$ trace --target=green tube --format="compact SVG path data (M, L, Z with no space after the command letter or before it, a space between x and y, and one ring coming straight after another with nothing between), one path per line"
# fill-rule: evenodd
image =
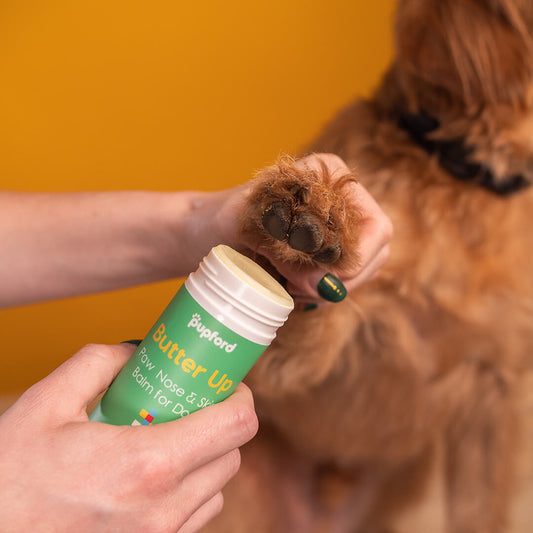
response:
M149 425L177 419L229 397L273 339L278 328L283 324L293 307L292 298L275 280L253 261L224 245L218 245L202 262L198 270L189 276L90 415L88 419L116 425Z

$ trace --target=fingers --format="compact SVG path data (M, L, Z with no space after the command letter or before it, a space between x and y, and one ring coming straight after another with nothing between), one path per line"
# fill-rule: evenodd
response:
M299 159L295 162L295 166L301 168L309 168L318 172L322 172L322 164L325 164L327 168L334 178L336 178L351 172L343 160L335 154L329 153L313 153Z
M381 269L388 261L390 254L390 245L385 240L382 247L369 245L364 252L368 254L362 262L362 266L353 272L347 271L339 271L333 267L329 273L321 269L306 267L295 270L293 265L272 261L274 267L288 280L286 287L289 293L301 303L318 303L331 302L335 303L342 300L347 293L374 279Z
M143 445L146 449L161 448L161 442L165 442L165 447L161 451L160 460L166 468L174 468L182 477L241 446L253 438L258 431L258 420L254 410L252 394L247 386L240 384L232 395L222 402L200 410L176 421L151 426L148 432L143 432ZM147 428L135 427L124 433L125 437L129 439L138 437L133 433L143 431Z
M257 418L253 409L253 400L249 389L241 384L229 398L218 404L203 409L176 421L147 427L112 427L119 439L116 444L123 453L127 454L133 451L139 459L146 458L150 465L149 477L143 482L151 485L157 495L161 490L168 494L165 505L166 514L176 527L184 523L182 531L195 531L197 526L204 524L220 511L222 502L218 494L225 485L238 471L240 464L240 453L238 448L252 438L257 430Z
M237 449L207 464L192 472L186 477L182 481L178 490L172 494L172 499L176 500L170 505L174 509L190 509L186 516L177 517L182 524L185 520L190 521L194 515L196 510L200 509L211 502L237 472L240 466L240 454ZM205 516L194 519L204 518ZM211 508L210 511L215 510Z
M378 251L377 255L370 260L367 264L352 277L348 276L344 273L332 269L335 274L316 270L310 273L304 285L297 286L289 282L287 285L287 290L302 303L324 303L324 301L335 303L342 300L345 295L355 289L374 279L388 260L390 255L390 246L387 244ZM316 287L318 287L318 296L315 294L317 291Z
M222 456L253 438L259 427L250 390L244 384L240 384L232 395L224 401L176 421L152 426L149 433L143 433L142 446L148 449L161 448L161 442L166 442L161 460L168 461L169 465L179 463L182 476L204 464ZM88 403L107 388L136 348L128 344L115 345L87 345L47 377L27 391L19 402L19 409L25 410L29 404L32 411L38 410L42 422L56 426L68 422L87 420L86 409ZM134 432L145 428L130 428L121 432L128 441L125 445L134 448L139 434Z
M339 302L351 291L373 279L385 264L390 256L390 243L393 233L393 227L391 221L369 193L360 183L350 182L344 188L347 200L356 205L360 215L360 233L358 253L360 266L347 270L339 270L332 266L328 271L318 268L303 267L272 260L273 265L287 280L287 290L301 303ZM344 175L350 171L340 157L333 154L313 154L297 161L296 165L306 166L321 172L321 164L324 163L334 177Z
M60 494L56 501L64 501L63 494L68 493L70 500L77 501L85 513L88 524L102 525L102 494L117 506L106 503L106 525L123 523L126 515L142 526L143 522L163 528L165 523L170 526L168 530L197 531L222 509L221 489L238 471L240 464L239 447L254 436L258 428L251 392L245 385L239 385L233 395L224 401L176 421L147 427L115 426L88 421L83 409L88 401L108 386L136 348L127 344L114 346L87 345L49 376L30 389L17 404L15 410L1 418L10 428L25 429L40 439L41 454L33 454L33 471L41 472L33 494L36 502L48 511L50 500L42 494ZM149 515L139 511L139 500L151 510ZM21 441L15 438L16 458ZM79 478L87 481L80 485Z
M195 533L199 531L212 520L219 515L222 510L224 502L222 492L218 492L216 495L198 509L193 514L179 530L178 533Z
M387 244L377 252L377 254L369 260L363 268L357 272L356 276L344 280L344 283L348 292L353 290L373 280L378 274L382 268L387 262L390 256L390 245Z
M360 207L361 218L360 221L360 236L359 253L361 266L358 271L358 275L372 263L375 258L379 256L384 248L388 248L390 242L393 236L393 226L391 220L382 210L373 198L363 186L357 183L353 185L352 190L357 199L357 203Z
M59 420L64 418L70 420L80 417L86 419L85 409L94 398L108 387L135 350L135 346L130 344L110 345L103 345L91 344L85 346L74 355L45 378L32 387L23 395L22 400L39 406ZM44 404L48 404L54 403L53 409L47 409Z

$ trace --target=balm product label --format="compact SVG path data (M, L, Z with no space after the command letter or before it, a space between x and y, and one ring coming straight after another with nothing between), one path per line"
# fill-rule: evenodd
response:
M183 285L110 387L89 418L116 425L149 425L177 419L228 397L242 380L267 346L251 342L225 326L196 302Z
M252 260L227 246L218 244L203 259L196 271L192 272L89 416L89 420L118 425L148 425L179 419L195 411L223 400L232 393L273 339L294 306L292 298L275 279Z

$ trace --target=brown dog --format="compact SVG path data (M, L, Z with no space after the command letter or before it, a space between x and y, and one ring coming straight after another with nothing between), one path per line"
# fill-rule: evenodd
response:
M533 352L533 189L529 187L533 177L533 2L529 0L402 0L397 19L397 56L373 100L357 102L340 114L310 149L334 153L343 158L393 221L395 230L390 261L375 279L339 303L307 312L297 310L249 376L261 421L260 435L243 451L243 469L225 493L226 510L208 529L220 533L390 532L395 513L413 503L424 493L436 449L444 450L447 530L454 533L493 533L505 531L517 453L520 384ZM286 161L260 174L243 218L243 231L263 245L272 246L285 261L316 261L322 263L352 261L357 242L357 213L346 213L340 185L330 190L325 176L292 168Z

